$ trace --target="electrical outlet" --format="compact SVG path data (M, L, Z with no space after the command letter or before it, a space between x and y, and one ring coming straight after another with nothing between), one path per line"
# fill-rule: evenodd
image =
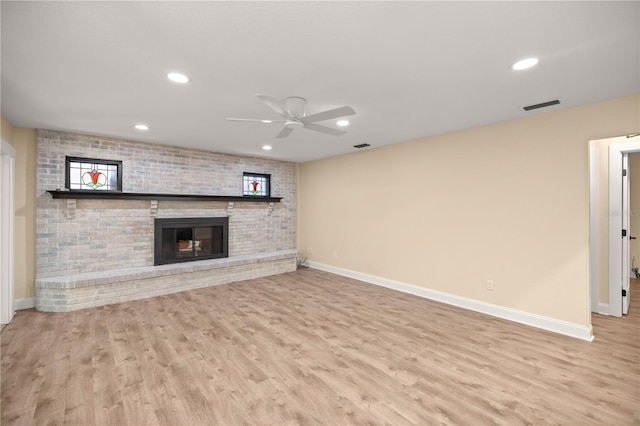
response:
M486 283L486 289L489 291L494 291L494 284L493 280L487 280Z
M333 252L333 257L334 259L338 259L338 252L336 251Z
M309 247L307 250L307 252L309 255L313 254L313 248Z

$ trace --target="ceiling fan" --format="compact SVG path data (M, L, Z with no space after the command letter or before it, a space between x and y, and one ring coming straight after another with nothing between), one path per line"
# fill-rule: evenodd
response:
M257 94L257 97L264 103L278 114L285 120L256 119L246 118L227 118L228 121L260 122L268 124L275 123L283 123L284 127L276 136L276 138L286 138L294 129L303 128L335 136L340 136L347 133L344 131L316 124L316 122L339 118L354 115L355 111L350 106L345 106L317 113L310 115L306 115L305 110L307 102L304 98L298 97L288 97L282 102L270 96Z

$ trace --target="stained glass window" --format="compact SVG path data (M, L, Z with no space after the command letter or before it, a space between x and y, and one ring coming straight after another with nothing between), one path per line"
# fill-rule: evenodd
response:
M115 191L119 192L122 191L122 161L92 159L75 157L66 157L66 174L65 187L70 190L90 190Z
M249 173L245 172L243 175L243 196L270 197L270 174Z

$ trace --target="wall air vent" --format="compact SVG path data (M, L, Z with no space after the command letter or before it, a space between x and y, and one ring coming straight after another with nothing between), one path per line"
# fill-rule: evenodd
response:
M367 143L363 143L361 144L355 145L352 147L359 149L371 146L371 145Z
M522 107L524 111L529 111L541 108L543 108L551 106L560 104L560 100L555 99L557 100L554 100L537 104Z

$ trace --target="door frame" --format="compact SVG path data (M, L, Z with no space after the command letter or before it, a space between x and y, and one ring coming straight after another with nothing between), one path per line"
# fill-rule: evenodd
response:
M631 138L639 141L631 141L623 143L617 143L609 145L609 255L609 299L608 314L612 316L622 317L622 296L621 285L623 277L623 271L621 266L617 267L613 267L613 265L623 265L623 248L621 242L621 235L623 214L628 216L629 212L623 212L622 174L623 166L623 155L640 152L640 136L636 135Z
M599 301L599 242L600 238L599 227L599 152L599 145L590 145L590 171L589 175L590 187L589 212L590 221L589 226L589 271L590 293L590 300L591 312L606 314L609 312L601 312Z
M9 324L15 313L15 161L16 153L15 148L0 137L0 254L0 324Z

